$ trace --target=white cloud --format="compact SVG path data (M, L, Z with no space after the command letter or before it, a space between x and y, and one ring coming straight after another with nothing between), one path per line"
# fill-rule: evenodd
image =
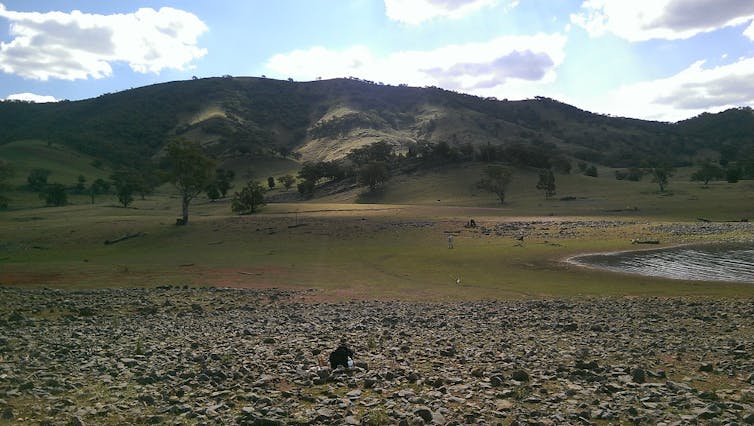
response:
M451 45L428 51L402 51L383 56L376 55L365 46L357 46L341 51L335 51L322 47L316 47L273 56L266 64L272 75L282 78L292 77L297 80L312 80L317 77L332 78L351 76L393 84L405 83L414 86L436 86L478 95L514 98L519 97L530 97L540 93L536 89L555 81L557 66L564 62L566 37L559 35L539 34L532 36L502 36L486 42Z
M434 18L443 17L454 19L458 19L478 11L483 8L497 4L500 0L384 0L386 15L393 20L412 25L417 25ZM518 4L518 0L511 0L508 7L514 7Z
M6 73L37 80L59 79L70 80L105 77L112 75L112 62L125 62L137 73L157 73L166 68L183 69L193 60L205 55L207 50L197 47L197 38L207 30L207 26L193 14L181 10L165 7L158 10L142 8L133 13L105 15L83 13L75 10L69 13L61 12L17 12L8 10L0 4L0 17L9 20L11 41L0 43L0 70Z
M754 41L754 20L744 32L743 34L747 37L753 41Z
M623 86L609 94L606 99L590 103L587 109L615 115L665 121L675 121L691 117L704 112L716 112L740 106L754 106L754 58L743 58L734 63L705 69L703 61L698 61L679 73L670 77Z
M19 101L32 102L37 103L41 103L58 102L58 99L52 96L46 95L38 95L33 93L26 92L22 93L12 94L6 97L6 100Z
M644 41L652 39L686 39L700 33L713 31L720 28L744 24L754 19L754 2L745 0L584 0L579 13L571 15L571 22L584 28L593 36L599 36L609 32L630 41Z

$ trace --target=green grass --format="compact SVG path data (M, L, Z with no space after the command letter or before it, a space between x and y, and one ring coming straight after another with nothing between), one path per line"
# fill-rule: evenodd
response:
M541 233L528 237L522 247L510 236L484 236L464 230L463 223L473 216L481 227L512 219L498 216L495 210L472 207L330 204L269 204L259 216L231 216L227 200L216 203L195 202L188 227L173 226L178 207L178 200L160 195L125 209L101 203L51 208L29 208L0 214L0 283L7 285L29 285L91 287L175 285L313 288L323 290L315 295L329 299L366 298L426 300L448 300L500 298L687 295L728 297L754 295L754 286L746 285L675 281L609 273L577 267L560 261L576 253L631 249L630 239L644 232L641 225L606 230L584 229L577 238L558 240ZM446 248L445 231L459 231L453 251ZM107 246L103 241L138 232L144 235Z
M43 207L36 194L20 191L11 194L11 211L0 212L0 284L87 287L178 285L198 285L318 288L326 298L371 298L439 300L564 296L585 297L608 295L655 296L682 295L730 296L754 295L754 285L687 282L615 274L573 266L561 260L578 253L633 249L631 238L657 237L665 244L689 240L647 233L647 223L679 221L694 222L699 216L715 220L735 220L749 215L754 201L754 188L750 180L732 184L716 182L706 188L681 177L671 181L672 195L659 194L653 183L617 181L606 171L598 179L577 175L557 175L558 196L547 201L535 188L537 176L531 171L518 171L502 208L493 195L473 188L483 166L460 166L393 179L384 192L360 198L383 204L354 204L361 190L309 202L267 205L259 215L233 216L228 198L214 203L201 198L192 203L190 223L186 228L173 226L181 205L170 186L160 187L156 195L134 202L130 208L120 208L112 195L99 197L93 205L85 196L72 196L72 205L57 208ZM638 225L604 230L580 229L576 238L558 239L558 229L538 229L519 247L512 235L483 237L462 227L472 217L481 226L491 227L504 221L611 220L635 221ZM458 231L455 250L446 249L446 231ZM138 232L140 236L107 246L103 241ZM570 202L558 199L565 196L575 197Z
M37 140L26 140L0 145L0 158L12 163L15 173L9 184L13 186L25 185L30 171L34 169L47 169L51 171L48 182L53 183L62 183L68 186L76 185L79 174L85 176L88 183L98 178L106 178L110 174L105 170L97 168L92 165L95 159L89 155L82 154L62 145L56 144L49 145L45 142Z

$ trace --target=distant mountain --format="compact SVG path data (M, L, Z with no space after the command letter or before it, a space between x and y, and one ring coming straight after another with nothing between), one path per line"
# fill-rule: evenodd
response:
M341 79L301 82L245 77L222 77L164 83L101 96L81 101L40 104L7 101L0 103L0 145L15 141L35 139L65 145L113 164L135 164L158 156L169 137L181 137L198 141L223 161L247 158L291 157L303 160L330 160L342 158L352 150L379 141L387 142L400 152L419 142L446 142L451 146L526 146L558 153L576 160L618 167L634 166L649 161L661 161L678 165L689 163L701 154L729 159L754 153L754 115L750 109L737 109L715 114L706 114L677 123L664 123L598 115L548 98L514 101L481 98L432 87L422 88L383 85L352 79Z

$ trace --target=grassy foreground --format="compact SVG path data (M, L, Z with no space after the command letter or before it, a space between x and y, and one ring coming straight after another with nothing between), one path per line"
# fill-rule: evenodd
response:
M123 209L106 203L102 204L16 210L0 214L0 285L39 286L82 288L168 285L309 288L320 289L312 296L323 300L364 299L447 300L609 296L668 296L681 295L725 297L754 296L754 285L679 281L617 274L581 268L562 261L578 253L635 249L630 243L632 238L654 238L666 245L701 239L659 235L649 230L649 224L663 221L644 217L587 217L557 216L515 217L510 210L496 208L385 204L269 204L260 215L232 216L227 200L215 203L199 201L192 207L191 223L185 227L173 226L178 200L159 196L135 203L136 208ZM480 225L476 230L463 227L471 217ZM455 249L447 249L447 233L453 233ZM135 236L113 244L104 243L126 235ZM516 240L516 235L526 235L522 245Z

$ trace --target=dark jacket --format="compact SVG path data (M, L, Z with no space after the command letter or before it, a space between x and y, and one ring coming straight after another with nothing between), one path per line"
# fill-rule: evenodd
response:
M346 345L340 345L337 349L332 352L329 357L330 364L333 369L337 368L337 366L341 365L346 368L348 368L348 357L353 358L354 354Z

